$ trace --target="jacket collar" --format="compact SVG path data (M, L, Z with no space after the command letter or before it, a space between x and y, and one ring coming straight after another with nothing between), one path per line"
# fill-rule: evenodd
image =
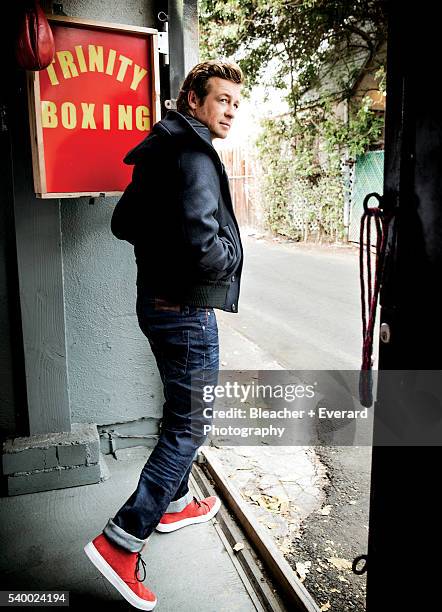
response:
M188 114L183 114L184 117L198 134L213 147L210 132L207 126L198 120L194 117Z
M178 141L195 140L202 144L213 160L220 173L224 174L224 166L217 152L213 146L211 141L209 128L193 117L170 110L163 119L155 124L151 132L146 138L127 153L123 161L127 164L132 165L143 159L147 152L155 148L157 145L158 138L171 138Z
M190 115L179 113L178 111L170 110L163 119L154 126L154 130L165 131L171 136L180 137L195 137L206 146L222 173L223 166L218 154L212 143L209 129L202 123Z
M177 112L179 111L170 110L163 119L153 127L164 127L172 136L182 136L194 133L204 140L208 144L212 146L209 129L202 123L190 115Z

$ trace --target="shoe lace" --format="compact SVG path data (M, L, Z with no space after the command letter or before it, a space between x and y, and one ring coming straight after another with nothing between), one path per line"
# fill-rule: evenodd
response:
M137 556L137 561L135 571L135 577L138 582L142 582L145 580L146 576L146 564L141 555L138 551ZM140 570L140 569L139 565L141 561L141 565L142 563L144 573L144 577L141 579L138 578L138 574Z
M193 499L196 504L200 507L204 504L204 506L206 506L210 511L210 507L208 503L204 501L204 500L200 502L194 495Z

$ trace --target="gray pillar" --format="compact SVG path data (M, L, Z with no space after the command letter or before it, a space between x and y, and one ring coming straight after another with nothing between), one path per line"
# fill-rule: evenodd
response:
M170 92L171 98L176 99L181 85L185 77L192 67L199 62L199 40L198 17L198 7L197 0L169 0L168 6L169 26L169 32Z
M33 184L25 78L24 72L19 72L16 84L15 111L11 116L11 147L12 151L14 191L13 195L16 236L17 260L25 370L26 390L29 424L29 435L57 432L71 432L71 426L68 385L63 285L62 242L60 228L60 200L40 200L35 197Z

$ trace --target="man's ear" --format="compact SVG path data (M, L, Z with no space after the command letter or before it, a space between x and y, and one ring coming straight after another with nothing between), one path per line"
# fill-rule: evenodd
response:
M197 107L197 103L198 99L195 92L192 90L191 89L188 93L188 106L193 110L195 110Z

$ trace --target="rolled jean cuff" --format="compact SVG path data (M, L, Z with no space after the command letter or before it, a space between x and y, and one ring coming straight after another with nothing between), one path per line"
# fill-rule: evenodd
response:
M109 520L103 531L104 535L115 544L131 552L141 552L148 538L145 540L140 539L127 532L114 523L112 519Z
M192 501L193 497L192 493L189 490L184 496L175 501L171 501L169 505L166 510L166 513L173 513L180 512Z

